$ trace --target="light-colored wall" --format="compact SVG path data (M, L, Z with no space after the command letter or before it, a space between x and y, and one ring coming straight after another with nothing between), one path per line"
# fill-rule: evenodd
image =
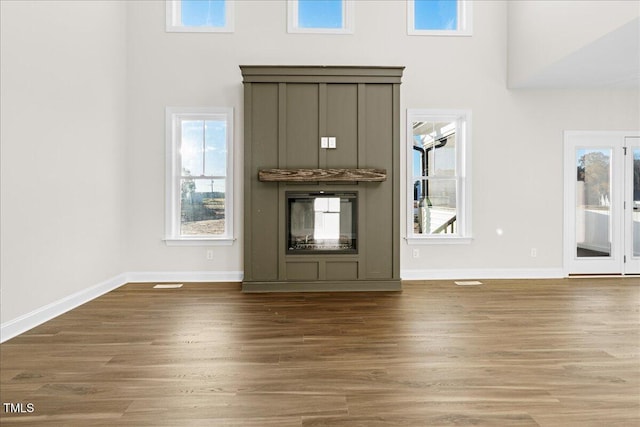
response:
M441 268L463 273L464 269L506 270L513 269L530 269L557 270L562 269L563 175L563 131L575 129L584 130L613 130L636 129L640 126L637 92L610 91L513 91L485 86L485 95L476 99L473 105L472 177L473 181L473 244L465 246L438 246L421 249L422 261L411 259L407 251L403 260L403 269ZM531 248L537 248L537 258L531 258Z
M508 5L508 53L509 87L517 87L523 85L550 66L576 51L594 42L598 39L632 21L640 16L640 5L637 1L615 0L566 1L562 0L509 0Z
M2 322L11 319L124 272L154 273L235 272L242 270L242 89L239 64L406 65L401 96L403 124L407 108L471 109L473 114L473 242L468 245L420 246L420 258L412 258L412 246L402 243L402 270L425 278L438 269L462 272L466 269L560 269L562 265L562 132L566 129L640 129L638 91L511 91L507 89L507 2L474 2L474 37L410 37L406 35L406 5L400 1L356 1L356 34L343 36L286 34L286 3L282 1L237 1L235 34L165 33L165 2L148 0L123 2L1 2L2 17ZM167 247L163 241L164 224L165 106L230 106L235 108L235 219L237 240L233 246L214 247L214 260L206 260L206 247ZM532 246L539 250L536 258L529 257ZM402 219L406 213L406 199L402 198ZM404 123L401 127L402 141L406 139Z
M122 272L124 225L127 210L124 204L125 95L126 8L123 3L110 1L72 2L15 2L1 1L1 155L1 318L3 323L95 285Z
M633 91L511 91L507 89L507 2L474 2L474 37L419 37L406 35L406 3L397 1L356 1L356 34L346 36L286 34L286 2L248 1L236 2L236 31L232 34L191 34L164 32L165 11L163 2L129 2L129 116L131 121L129 150L130 206L128 269L143 271L241 271L242 211L242 89L239 64L406 65L401 92L403 119L407 108L441 108L472 109L473 119L473 219L474 241L469 245L420 246L420 258L412 258L412 246L402 243L402 270L425 277L431 269L562 269L562 132L566 129L639 129L638 93ZM167 248L161 240L164 223L164 106L207 106L234 106L236 113L236 243L231 247L215 248L215 259L207 262L204 248ZM402 198L403 235L406 208ZM530 257L532 247L537 248L537 258ZM400 130L405 141L405 125Z

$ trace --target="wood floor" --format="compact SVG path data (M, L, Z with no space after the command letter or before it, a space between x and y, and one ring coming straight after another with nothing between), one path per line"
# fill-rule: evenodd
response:
M322 426L640 426L640 278L578 279L537 281L486 281L480 286L457 286L450 282L405 282L403 293L241 294L238 284L187 284L181 289L152 289L152 284L129 284L0 345L2 425L43 426L245 426L257 427ZM7 413L6 403L21 403L25 413ZM33 412L26 411L27 403L33 404Z

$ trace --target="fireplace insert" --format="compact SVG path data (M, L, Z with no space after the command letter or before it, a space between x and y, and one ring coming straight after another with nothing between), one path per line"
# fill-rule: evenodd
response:
M286 192L287 249L287 253L291 254L344 253L357 253L357 192L340 192L321 191L317 192Z

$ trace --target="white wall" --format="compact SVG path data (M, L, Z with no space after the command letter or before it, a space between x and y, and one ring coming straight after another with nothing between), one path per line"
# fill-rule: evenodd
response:
M604 0L575 1L553 0L509 0L508 5L508 53L509 87L519 87L528 85L548 68L553 67L575 52L582 52L579 58L585 58L592 63L575 64L573 71L579 74L590 68L596 68L594 72L601 75L606 74L608 67L621 67L621 64L611 63L615 60L624 62L630 57L635 56L635 77L637 86L638 55L637 24L634 25L636 31L627 37L626 33L602 46L593 43L636 19L640 16L640 3L636 1ZM617 53L616 49L624 44L628 44L626 52ZM592 45L594 46L592 55L583 51ZM569 78L562 84L573 84ZM600 71L599 66L605 67Z
M235 34L165 33L165 2L145 0L124 2L2 2L2 323L122 273L173 272L187 276L193 272L225 274L242 270L242 98L240 64L405 65L406 69L402 87L402 122L407 108L447 108L473 110L473 242L468 245L420 246L420 258L412 258L412 247L402 242L402 271L412 276L433 277L440 269L464 274L465 269L503 270L520 269L560 270L562 266L562 132L566 129L640 129L638 91L508 91L507 86L507 3L486 1L474 3L474 37L428 37L406 36L406 3L399 1L356 1L356 34L343 36L287 34L285 1L237 1ZM164 222L165 106L230 106L235 108L236 241L233 246L216 247L214 261L206 260L204 247L167 247L163 242ZM538 249L538 258L529 257L532 246ZM406 139L404 123L401 127L402 141ZM402 218L406 217L403 197Z
M407 108L470 108L473 113L473 243L469 245L420 246L420 258L412 258L412 247L402 243L402 270L413 276L428 277L435 268L458 272L462 269L536 269L562 271L562 132L566 129L639 129L638 91L508 91L507 86L507 2L474 2L474 37L419 37L406 35L406 3L398 1L356 1L355 35L286 34L286 3L281 1L237 1L235 34L165 33L164 28L164 2L140 1L129 3L129 114L131 119L129 153L129 246L127 270L136 271L242 271L242 97L240 64L406 65L401 98L403 117ZM236 113L236 243L231 247L215 248L215 259L207 262L204 247L168 247L161 241L164 224L164 106L234 106ZM530 256L532 246L538 250L536 259ZM405 202L403 198L401 218L405 219ZM500 227L505 232L500 237L495 232ZM405 138L405 125L401 125L403 142Z
M126 9L123 3L110 1L98 2L13 2L1 1L1 10L1 178L1 318L3 323L105 281L122 272L124 223L127 210L124 204L125 89Z

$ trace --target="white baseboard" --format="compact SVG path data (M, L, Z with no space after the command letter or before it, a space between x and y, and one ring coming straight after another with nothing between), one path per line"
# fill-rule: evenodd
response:
M35 327L60 315L98 297L127 283L127 278L126 274L121 274L98 284L65 297L4 323L0 324L0 343L4 342Z
M75 293L11 320L0 325L0 343L8 340L64 313L96 298L125 284L131 282L242 282L243 271L208 271L186 272L131 272L121 274L84 290ZM476 279L536 279L565 277L564 269L455 269L449 270L438 269L434 270L405 270L401 271L402 280L453 280Z
M126 274L129 282L139 283L144 282L240 282L243 278L243 271L183 271L181 272L130 272Z
M0 343L4 342L35 327L96 298L127 283L135 282L242 282L243 271L225 271L221 272L207 271L199 272L135 272L123 273L91 287L68 296L1 324L0 329Z
M562 278L567 276L561 267L556 269L438 269L420 270L414 269L401 271L401 278L404 280L457 280L480 279L533 279Z

